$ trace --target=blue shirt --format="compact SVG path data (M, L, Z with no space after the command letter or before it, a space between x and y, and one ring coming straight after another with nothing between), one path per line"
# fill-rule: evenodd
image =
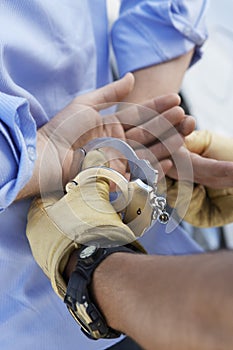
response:
M44 124L80 93L94 89L111 81L109 59L107 14L104 0L90 0L82 1L66 0L62 1L36 0L30 1L12 0L0 2L0 208L0 266L1 276L0 299L0 348L5 350L50 349L62 350L76 346L81 350L103 349L111 345L115 341L104 341L93 342L82 335L63 304L53 291L48 280L33 259L25 234L27 211L31 201L27 200L12 204L19 191L30 179L36 157L36 129ZM118 19L113 26L111 36L120 75L179 56L196 47L192 64L200 57L200 48L206 38L206 31L203 20L206 7L206 0L167 1L163 0L122 0L121 11ZM179 228L169 235L164 234L161 228L156 228L144 237L145 246L152 248L153 253L168 254L180 254L201 251Z

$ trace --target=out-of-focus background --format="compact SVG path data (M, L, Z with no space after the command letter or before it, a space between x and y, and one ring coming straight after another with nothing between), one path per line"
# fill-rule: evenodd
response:
M233 137L233 16L233 0L210 0L207 18L207 24L209 33L209 37L203 48L204 53L202 59L187 71L182 86L181 92L190 112L197 119L197 127L200 129L206 129ZM216 250L222 247L227 247L233 250L233 224L231 224L219 229L209 229L201 230L186 225L186 228L189 232L205 249L212 250ZM120 2L119 0L107 0L110 26L118 14ZM114 65L114 58L112 53L113 67Z
M198 128L202 129L206 129L233 137L233 20L232 16L233 12L233 0L210 0L207 21L209 37L203 48L204 54L202 59L195 65L189 69L184 78L182 89L182 94L192 114L196 117ZM211 230L204 232L202 239L207 241L207 246L211 249L218 249L220 245L225 245L229 248L233 249L233 224L229 224L220 230Z
M210 0L210 4L208 14L207 21L209 33L209 37L204 46L204 54L202 59L188 71L184 79L182 91L188 102L189 106L193 114L198 118L199 127L222 133L233 137L233 44L233 0Z

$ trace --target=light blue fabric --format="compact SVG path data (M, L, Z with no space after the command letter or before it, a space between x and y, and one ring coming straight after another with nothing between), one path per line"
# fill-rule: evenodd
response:
M121 77L128 71L136 70L142 67L142 61L144 66L148 66L180 56L195 47L195 52L191 64L195 63L201 56L200 48L204 42L207 36L203 14L206 10L207 6L207 0L194 0L149 0L121 0L120 16L113 26L112 32L113 44L118 64L119 73Z
M0 104L1 108L0 115L0 139L1 145L0 154L1 158L0 173L0 213L4 208L8 207L17 195L19 191L27 182L30 178L32 174L34 162L36 158L36 149L35 145L36 131L36 125L29 111L29 107L27 101L22 98L7 95L0 92Z
M52 290L48 280L33 259L25 234L27 213L30 202L25 200L11 205L18 192L31 176L36 155L36 128L40 127L79 94L103 85L111 80L109 64L106 8L104 0L75 1L71 0L32 0L0 1L0 209L3 210L0 215L0 272L1 276L0 297L0 349L9 350L63 350L75 347L81 350L104 349L115 341L102 341L94 342L83 336L62 303ZM146 1L124 0L122 4L121 16L113 29L112 39L121 74L180 55L197 44L196 57L199 57L199 48L207 34L202 21L206 1ZM149 251L161 254L180 254L200 252L199 248L190 240L180 228L168 236L164 234L163 229L155 226L143 239ZM134 19L143 26L142 30L135 28ZM184 31L188 27L192 31ZM165 26L167 19L169 24Z
M172 222L173 228L170 233L166 233L166 225L157 222L145 233L143 237L138 240L142 243L145 248L150 254L169 255L181 255L201 253L203 252L203 249L193 240L191 238L182 227L177 225L176 221L172 218L170 218L170 226Z

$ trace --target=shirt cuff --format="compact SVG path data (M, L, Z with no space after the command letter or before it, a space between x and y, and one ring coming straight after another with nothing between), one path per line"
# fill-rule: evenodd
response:
M30 113L28 104L25 99L0 93L0 156L1 160L0 165L0 212L9 206L14 200L19 192L26 184L32 176L34 165L36 158L36 125Z
M170 1L163 0L161 1L145 1L130 2L134 5L128 6L126 0L122 1L119 19L114 24L112 30L112 42L118 65L119 75L122 76L129 71L133 71L173 59L186 53L195 48L193 57L190 65L194 64L201 56L201 48L207 37L207 30L205 24L205 18L207 2L203 0L189 1L182 0Z

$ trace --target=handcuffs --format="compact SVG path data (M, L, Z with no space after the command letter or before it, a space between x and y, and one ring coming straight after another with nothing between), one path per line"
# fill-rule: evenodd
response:
M133 149L125 142L119 139L111 138L100 138L92 141L82 148L83 162L88 152L106 147L114 148L122 153L128 161L131 176L128 182L121 174L114 170L104 166L83 169L76 178L77 182L74 184L71 182L67 184L66 191L69 191L73 185L81 187L84 182L91 178L103 177L114 182L120 190L120 194L116 200L111 201L112 205L117 212L122 215L122 220L134 233L138 237L142 235L147 228L151 226L152 222L157 220L165 225L169 219L169 214L165 211L166 201L164 197L157 196L158 171L154 169L148 161L139 159ZM115 252L140 253L135 247L130 244L125 246L113 247L100 247L90 244L77 249L76 256L77 260L75 269L70 276L64 301L73 317L80 326L85 335L90 338L96 340L102 338L110 339L119 337L122 334L108 326L103 316L98 307L92 299L92 293L90 289L92 278L94 271L97 267L106 257Z
M122 214L122 221L127 224L137 237L139 237L152 225L153 221L158 221L163 224L167 224L170 215L166 212L166 198L157 195L158 171L152 167L149 161L138 158L135 152L125 141L119 139L108 137L104 138L97 138L89 142L87 145L80 149L83 154L83 160L88 152L106 147L110 147L115 149L125 156L126 160L128 161L130 173L130 181L128 181L119 173L113 169L102 166L98 168L89 168L81 171L78 176L78 180L81 185L83 177L85 180L89 177L95 177L101 174L101 169L106 177L117 184L121 191L121 195L115 200L111 201L112 205L117 212ZM70 185L70 184L67 185L67 189Z

